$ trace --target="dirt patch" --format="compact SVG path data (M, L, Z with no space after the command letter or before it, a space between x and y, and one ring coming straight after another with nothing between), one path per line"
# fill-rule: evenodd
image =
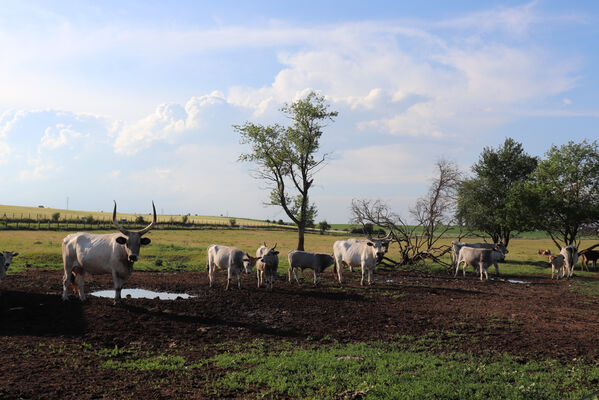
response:
M524 283L499 280L480 282L472 276L455 279L449 276L397 271L377 271L377 284L364 288L359 286L359 274L346 274L350 281L341 289L327 273L321 280L322 286L314 289L307 274L302 288L288 283L280 277L272 293L255 287L256 276L244 276L243 289L224 290L224 273L217 275L218 287L209 290L206 273L184 272L160 273L134 272L125 287L192 294L193 298L185 300L124 299L122 306L114 307L110 299L91 297L83 305L73 296L69 302L61 301L62 271L33 270L4 278L0 300L0 339L3 344L0 354L0 398L203 398L244 397L247 393L211 393L209 387L223 372L208 364L192 372L111 370L100 366L107 359L98 354L98 349L135 349L144 354L174 354L194 362L227 350L231 343L245 344L257 339L303 343L316 343L402 340L401 335L421 337L432 334L441 340L430 351L459 351L482 355L492 353L509 353L524 359L556 359L569 362L574 358L596 359L599 355L599 300L570 290L568 281L556 282L544 277L513 277ZM87 280L86 292L111 288L112 282L108 275Z

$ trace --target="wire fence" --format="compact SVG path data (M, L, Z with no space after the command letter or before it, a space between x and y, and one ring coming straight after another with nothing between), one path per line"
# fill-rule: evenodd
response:
M115 230L111 216L96 216L82 217L78 215L65 215L58 218L50 218L46 215L40 214L35 215L29 214L19 214L13 213L0 216L0 229L7 230L58 230L62 231L93 230ZM296 225L287 225L255 220L221 219L178 216L174 217L168 216L159 216L153 229L164 229L171 230L184 229L191 230L214 229L257 229L280 230L297 230ZM130 230L141 229L149 224L152 216L137 216L118 219L119 224Z

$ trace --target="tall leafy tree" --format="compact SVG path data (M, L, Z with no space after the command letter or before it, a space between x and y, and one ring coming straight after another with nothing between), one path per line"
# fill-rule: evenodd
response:
M463 181L458 191L458 203L457 214L458 220L470 228L484 232L490 236L494 242L502 241L504 245L508 245L512 232L530 229L534 221L522 203L530 200L525 194L525 183L530 179L530 175L535 169L538 163L538 159L525 153L521 144L510 138L506 138L504 145L496 149L489 147L484 148L478 160L472 167L473 177Z
M589 142L585 140L580 143L571 141L561 146L553 145L539 164L534 174L532 183L528 186L537 205L530 210L537 218L537 226L549 234L558 248L564 245L579 244L579 235L582 229L587 226L592 226L596 228L599 224L599 147L597 141Z
M249 122L232 126L241 136L241 143L250 145L251 151L240 155L239 160L253 163L258 166L254 171L254 177L266 181L271 191L269 205L281 206L286 214L298 226L298 250L304 250L304 235L306 227L312 225L317 213L316 206L309 201L309 190L314 182L314 174L323 167L328 155L319 153L320 141L324 129L339 113L331 110L324 97L312 91L307 96L281 108L281 112L291 120L291 125L286 127L276 124L265 126Z

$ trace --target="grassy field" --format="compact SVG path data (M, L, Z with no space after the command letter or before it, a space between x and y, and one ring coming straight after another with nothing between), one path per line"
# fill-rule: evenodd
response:
M288 267L286 252L296 248L298 233L291 231L245 230L218 230L158 230L150 231L147 236L152 239L152 243L142 249L140 261L135 264L135 269L171 269L204 270L206 261L206 248L213 243L238 247L254 255L256 250L264 241L271 246L277 243L277 249L281 251L280 264L283 268ZM15 261L15 270L26 264L36 267L62 269L61 248L62 239L70 232L50 231L0 231L0 250L18 251L20 255ZM541 274L550 272L547 268L547 257L537 255L537 250L546 248L557 251L551 240L545 239L515 239L510 242L507 262L500 265L501 270L511 274ZM332 244L341 237L334 235L310 234L305 235L305 248L309 251L332 254ZM393 259L398 259L397 247L391 245L388 256ZM599 239L584 239L581 248L597 243ZM426 266L433 271L441 271L440 267L431 264ZM449 245L453 238L449 237L442 243ZM480 241L476 238L466 238L463 240ZM444 259L450 261L449 254Z

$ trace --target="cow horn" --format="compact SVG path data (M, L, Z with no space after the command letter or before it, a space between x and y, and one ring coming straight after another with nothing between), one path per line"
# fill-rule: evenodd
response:
M271 251L275 250L276 246L277 248L277 243L275 243L274 247L271 248Z
M117 205L115 200L113 200L114 202L113 219L113 223L116 228L122 233L127 236L130 234L128 230L127 230L118 223L116 217L116 213Z
M264 242L263 241L264 247L268 247L265 241Z
M147 226L141 230L137 232L140 236L145 234L146 233L156 224L157 218L155 206L153 201L152 200L153 214L153 221Z

